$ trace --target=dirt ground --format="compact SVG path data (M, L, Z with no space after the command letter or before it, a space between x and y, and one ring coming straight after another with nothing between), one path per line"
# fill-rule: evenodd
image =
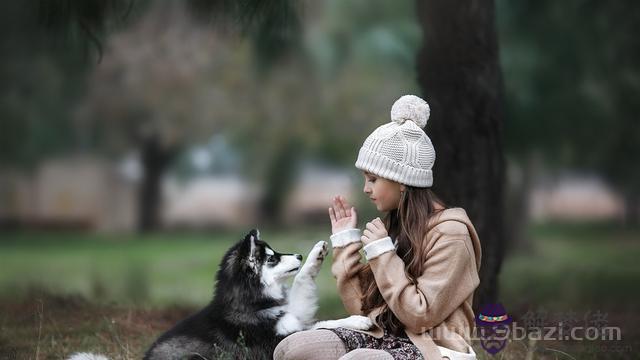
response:
M57 296L41 293L32 293L23 299L15 300L0 299L0 359L63 359L75 352L92 352L106 354L113 359L140 359L147 348L157 336L169 328L179 320L192 313L194 309L175 307L151 310L124 308L113 305L94 305L79 297Z
M0 298L0 360L33 359L64 359L76 352L92 352L106 355L113 360L141 359L144 353L156 337L197 309L182 307L167 307L160 309L139 309L110 304L95 304L77 296L59 296L37 291L32 291L19 299ZM492 356L482 350L481 344L475 341L473 345L479 360L498 359L502 360L541 359L635 359L639 335L635 325L640 319L635 312L624 314L609 314L609 324L622 326L625 342L571 342L545 341L533 342L525 340L512 342L499 354Z

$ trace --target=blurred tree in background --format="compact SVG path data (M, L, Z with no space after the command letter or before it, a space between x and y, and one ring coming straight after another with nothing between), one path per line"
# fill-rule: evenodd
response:
M107 1L95 0L79 2L69 0L53 3L47 1L33 0L9 7L6 24L8 28L5 52L11 55L2 70L19 77L9 81L5 97L9 103L6 111L19 115L6 120L7 150L3 159L10 163L24 165L24 156L35 162L42 156L52 156L51 150L74 148L74 141L68 141L74 132L65 130L64 126L69 125L72 118L70 101L58 94L71 94L70 98L76 100L77 92L71 92L70 84L58 78L52 81L52 97L34 81L22 76L30 70L33 52L43 51L33 43L61 42L60 49L46 53L53 64L84 61L81 66L86 69L89 63L87 46L95 46L98 58L102 58L105 42L112 33L127 26L124 20L133 21L148 9L165 8L165 14L182 10L182 3L113 0ZM194 55L183 52L199 38L188 40L180 47L179 33L173 28L167 28L164 36L178 41L159 43L159 53L143 45L149 38L139 39L138 59L145 61L148 68L134 67L134 79L148 87L140 90L173 91L188 90L193 92L182 96L154 96L153 94L137 93L152 101L140 102L141 98L130 93L121 93L119 106L107 111L100 124L99 129L117 129L115 138L126 142L133 141L139 149L144 172L139 199L139 226L141 230L152 230L159 226L160 180L177 151L188 139L179 132L190 128L184 121L192 119L183 111L192 105L188 96L201 89L192 86L188 82L211 57L182 57L178 60L170 56ZM206 1L194 0L187 3L200 20L224 27L237 25L247 35L255 40L255 48L259 66L267 67L292 48L296 42L298 31L298 18L291 1L285 0L265 2L257 1ZM163 84L152 84L142 71L148 69L147 75L158 75L158 71L163 71L165 76L177 69L164 66L162 60L176 61L170 65L182 64L181 68ZM83 87L86 76L79 68L61 67L60 72L68 71L77 86ZM32 124L22 122L22 112L29 106L49 112L45 115L34 114ZM35 99L28 90L36 93L45 92L41 105L28 104ZM171 98L170 110L154 107ZM15 141L24 137L35 141L24 145ZM89 131L100 144L102 133ZM24 84L22 93L16 92L15 84ZM116 77L124 73L117 70L110 73ZM77 46L85 51L67 51ZM52 114L60 116L60 120L50 119ZM99 87L110 88L103 80ZM167 24L156 24L152 31ZM52 112L51 106L61 107ZM124 108L126 114L117 111ZM133 78L124 76L128 82ZM180 83L186 87L179 88Z
M640 189L640 167L635 165L640 151L640 128L636 120L639 109L637 96L640 92L640 45L634 31L640 20L640 3L632 1L605 2L588 0L558 1L498 1L500 35L502 47L502 60L505 76L508 119L506 126L506 150L523 164L526 179L534 175L527 163L535 152L543 155L545 162L557 168L571 167L601 173L625 196L627 223L636 225L639 219Z
M112 153L123 153L137 148L143 170L139 193L139 229L152 230L158 228L161 196L161 180L180 151L191 144L207 140L226 126L231 126L235 120L245 118L252 105L242 93L249 85L250 73L246 72L247 58L240 49L234 49L207 26L194 21L181 2L158 2L153 4L135 24L110 36L105 43L100 65L95 67L89 78L88 91L79 108L77 118L87 137L97 139L96 145Z

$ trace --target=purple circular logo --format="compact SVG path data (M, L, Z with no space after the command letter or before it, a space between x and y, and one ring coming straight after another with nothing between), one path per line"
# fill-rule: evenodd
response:
M499 303L494 304L486 304L481 309L475 320L480 335L481 345L488 353L494 355L503 349L506 345L508 336L510 332L510 325L512 320L508 315L503 305Z

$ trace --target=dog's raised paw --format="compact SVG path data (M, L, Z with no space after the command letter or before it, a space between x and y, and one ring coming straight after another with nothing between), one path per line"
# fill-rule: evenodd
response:
M310 252L308 258L309 260L314 259L319 260L317 261L322 262L326 256L328 251L327 241L318 241L314 246Z
M308 275L315 278L320 270L322 264L327 253L328 247L326 241L320 241L314 245L307 257L307 260L303 266L300 273Z
M314 245L314 250L319 247L320 251L317 256L317 260L322 261L323 261L326 256L328 252L328 245L326 241L320 241Z

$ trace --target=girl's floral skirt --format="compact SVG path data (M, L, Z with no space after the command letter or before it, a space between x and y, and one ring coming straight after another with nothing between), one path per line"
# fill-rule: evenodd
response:
M345 346L347 352L360 348L364 348L382 350L392 355L394 360L423 360L424 358L419 350L403 332L401 336L397 336L390 333L384 328L384 334L380 339L373 336L353 330L344 328L336 328L334 329L327 329L333 332L341 339Z

